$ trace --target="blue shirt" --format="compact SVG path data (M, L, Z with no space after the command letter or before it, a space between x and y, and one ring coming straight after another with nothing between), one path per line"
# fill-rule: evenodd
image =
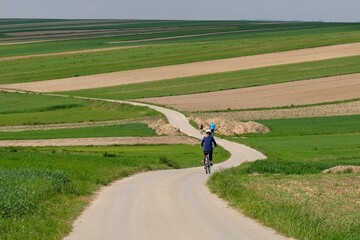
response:
M211 130L215 130L216 128L216 124L212 123L211 125L210 123L210 128Z
M213 144L212 146L213 142L215 147L217 146L217 144L213 136L208 136L210 137L205 137L202 139L201 146L203 147L204 151L212 151L213 149Z

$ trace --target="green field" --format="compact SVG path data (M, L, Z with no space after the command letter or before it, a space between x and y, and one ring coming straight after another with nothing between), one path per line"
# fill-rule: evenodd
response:
M62 239L71 229L72 222L89 202L93 193L101 186L106 185L113 181L138 172L161 169L178 168L201 166L202 153L198 146L178 145L159 145L157 146L136 146L90 147L46 148L0 148L0 194L0 239L35 239ZM217 161L222 161L228 158L228 153L219 147L217 151Z
M157 112L148 108L134 106L116 103L111 103L96 101L91 101L51 96L13 93L0 92L0 126L23 125L48 124L53 123L65 123L89 121L119 120L124 119L133 119L156 116L160 117L162 115Z
M9 83L37 81L87 75L110 72L177 64L244 56L290 50L346 43L356 42L360 41L360 30L356 27L352 27L350 31L347 27L343 32L340 28L317 30L313 29L307 30L285 30L275 33L266 31L260 34L254 33L233 34L227 34L230 39L222 39L194 42L190 44L188 39L183 39L184 43L166 44L121 50L90 53L82 53L59 56L38 57L30 59L25 59L4 61L0 62L0 83Z
M140 123L132 123L128 124L125 124L109 126L90 127L76 128L61 129L53 130L38 130L15 132L0 132L0 140L12 140L35 139L49 139L72 138L77 138L100 137L127 137L131 136L138 137L150 137L156 135L155 130L149 128L146 124Z
M100 34L84 35L76 36L80 39L71 40L72 37L59 37L66 40L38 43L34 43L0 46L0 57L11 56L17 56L46 53L100 48L104 48L114 46L111 42L122 42L116 45L122 46L126 45L179 43L212 41L237 40L241 38L257 36L262 34L271 35L281 35L282 31L286 36L290 33L286 31L292 29L305 31L292 33L300 36L309 33L313 35L317 33L333 33L340 32L345 33L359 30L359 24L341 23L322 23L280 22L272 24L265 22L237 21L156 21L152 20L148 21L143 20L139 21L130 20L117 22L113 21L110 26L104 26L102 21L97 21L90 24L80 23L70 25L59 22L54 26L39 25L35 26L30 22L25 26L16 26L13 24L6 27L1 26L2 22L0 19L0 33L4 34L29 32L34 31L47 31L45 34L34 37L30 40L48 40L51 36L51 31L60 31L69 30L73 31L90 30L101 30ZM244 31L239 33L225 34L205 36L189 37L194 34L219 32L220 33L230 31ZM157 40L160 38L172 37L174 36L189 36L186 38ZM149 40L141 43L134 43L130 40L140 40ZM109 33L119 35L115 37L108 34ZM16 40L21 41L22 37L17 37Z
M289 119L258 121L268 126L271 130L270 134L258 135L249 135L230 138L232 140L249 145L260 150L268 156L268 160L246 163L236 168L218 173L211 178L209 185L212 190L251 217L258 219L268 225L290 236L300 239L358 239L360 235L359 194L360 175L355 173L328 175L320 173L326 169L341 165L355 165L360 166L360 124L360 115L354 116L329 117L300 119Z
M279 83L317 78L356 73L360 73L360 56L350 57L319 61L269 67L246 70L241 71L207 75L193 77L181 78L144 83L133 84L94 89L73 91L64 93L76 96L81 96L111 99L132 99L152 97L169 96L215 91L265 85Z

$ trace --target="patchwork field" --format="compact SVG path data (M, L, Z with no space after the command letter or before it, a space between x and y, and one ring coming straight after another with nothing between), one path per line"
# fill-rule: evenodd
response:
M306 105L355 99L359 97L360 89L360 74L348 75L315 79L263 86L240 89L198 94L157 98L141 99L141 101L158 105L163 105L183 111L193 112L194 111L211 111L231 109L248 109L265 108L280 107L298 105Z
M360 235L359 210L359 174L356 169L360 166L359 148L360 80L360 23L267 22L257 21L170 21L148 20L76 20L46 19L0 19L0 239L61 239L69 233L73 222L93 198L93 194L113 181L139 172L163 169L174 169L201 166L202 153L198 140L182 135L181 130L169 124L163 115L150 108L104 101L100 99L129 100L162 105L186 112L190 119L218 119L217 124L239 124L244 120L254 120L270 129L269 133L227 136L227 140L248 145L267 154L268 160L242 164L238 167L215 173L208 183L210 189L243 213L289 237L300 239L358 239ZM223 148L216 148L215 162L222 162L230 156ZM172 180L180 186L188 180L175 172ZM340 173L322 173L332 167L346 170ZM192 195L200 205L203 196ZM63 96L48 95L43 92L58 92ZM215 219L224 219L221 214Z

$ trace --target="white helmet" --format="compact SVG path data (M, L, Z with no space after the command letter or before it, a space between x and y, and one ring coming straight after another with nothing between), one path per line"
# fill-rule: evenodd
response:
M211 130L207 129L209 130L206 130L206 133L211 133Z

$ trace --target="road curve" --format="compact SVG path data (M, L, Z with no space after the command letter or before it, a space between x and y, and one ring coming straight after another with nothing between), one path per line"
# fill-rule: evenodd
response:
M74 223L73 230L64 240L107 240L170 240L233 240L250 239L254 240L287 239L279 235L273 230L265 227L251 219L244 216L235 210L227 206L227 204L209 192L205 184L208 177L202 168L190 168L192 169L168 170L142 173L116 182L107 187L102 188L98 196ZM263 154L245 146L225 140L217 138L217 142L232 154L228 161L214 166L214 170L232 167L246 161L252 161L266 158ZM198 131L191 126L185 116L178 112L160 107L136 103L124 102L132 104L150 107L166 115L170 123L188 135L198 138L202 137ZM104 100L114 102L122 102L124 101Z

